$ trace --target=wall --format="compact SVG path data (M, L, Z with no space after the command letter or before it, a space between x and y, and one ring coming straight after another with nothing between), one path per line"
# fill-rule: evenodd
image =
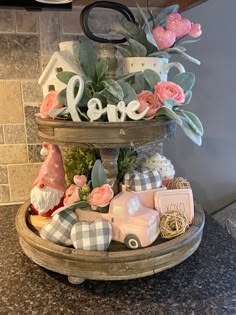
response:
M196 73L196 82L193 92L193 98L188 108L197 114L201 119L205 128L202 147L197 147L183 135L180 129L177 134L176 139L168 141L165 145L165 155L172 160L176 168L176 173L190 180L193 187L195 198L199 200L209 212L213 211L226 204L235 198L236 178L235 156L236 152L235 121L236 114L234 97L235 83L235 62L236 42L233 36L234 24L234 13L236 9L236 2L232 0L227 0L227 5L219 0L208 0L208 2L186 12L185 15L192 20L201 23L204 31L201 42L188 46L188 52L203 62L200 67L181 59L187 70ZM73 12L54 12L30 13L23 10L12 11L0 10L0 149L0 203L21 202L28 198L32 182L38 171L40 164L39 151L41 142L37 135L37 129L34 119L34 113L38 112L38 107L42 99L42 94L37 82L43 68L54 51L58 49L58 43L64 40L79 39L81 32L79 21L79 8ZM107 14L100 12L92 18L93 29L106 34L109 30L108 26L114 17L111 13Z
M236 199L236 135L235 137L236 123L235 82L236 65L235 58L236 54L235 25L235 20L236 2L232 0L225 2L218 0L210 0L206 3L186 12L185 15L193 21L198 21L202 24L203 34L201 41L199 43L189 46L188 52L193 56L201 60L201 66L197 66L186 61L185 65L188 70L194 72L196 76L196 82L193 92L193 96L191 104L188 108L193 111L200 117L205 129L205 134L203 138L203 143L201 147L194 146L183 134L181 130L177 134L176 141L170 141L165 147L165 153L173 162L177 170L177 174L189 179L192 184L195 198L200 201L208 212L213 212Z
M76 9L72 12L29 12L22 10L11 11L2 9L0 12L0 204L22 202L29 198L29 194L33 180L36 176L41 163L39 152L41 147L34 116L39 110L39 106L42 100L42 92L37 82L38 79L53 52L57 50L59 41L74 40L78 40L82 32L79 23L79 16L80 10ZM97 27L96 20L103 21L104 17L103 13L98 12L99 18L92 16L93 28ZM107 32L106 25L102 25L101 32ZM111 13L106 19L108 21L113 18Z

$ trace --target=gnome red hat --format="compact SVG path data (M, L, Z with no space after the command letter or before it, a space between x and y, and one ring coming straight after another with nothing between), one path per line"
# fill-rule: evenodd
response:
M44 187L42 186L47 186L60 191L65 192L66 188L65 178L65 174L64 170L62 157L61 152L58 146L53 144L51 144L44 142L42 145L43 147L41 151L42 156L43 155L47 155L47 157L42 166L40 169L39 173L33 184L33 186L37 186L40 188Z

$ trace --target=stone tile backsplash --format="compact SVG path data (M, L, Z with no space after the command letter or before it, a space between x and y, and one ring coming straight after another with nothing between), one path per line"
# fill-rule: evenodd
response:
M34 180L38 173L42 161L40 156L41 142L37 132L37 126L35 120L35 114L39 112L39 108L43 97L42 90L37 81L52 55L58 48L59 41L78 40L83 36L80 24L80 17L81 7L75 7L72 12L54 11L32 12L28 12L24 10L14 10L0 9L0 66L0 204L22 202L29 198L30 191ZM117 16L109 10L99 10L95 13L92 13L89 22L92 30L101 35L109 36L111 22L120 18L119 13Z

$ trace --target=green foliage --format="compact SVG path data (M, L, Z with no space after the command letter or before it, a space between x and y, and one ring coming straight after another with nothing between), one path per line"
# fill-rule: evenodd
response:
M118 178L117 178L119 182L122 182L125 174L133 169L137 161L137 153L134 149L130 148L128 149L120 149L120 152L118 160Z
M79 103L77 109L79 113L82 120L88 120L85 112L87 108L87 104L88 100L94 97L99 98L105 107L108 103L116 105L120 100L130 99L132 94L133 99L136 99L136 95L133 89L128 84L122 84L121 80L106 79L106 74L108 70L108 59L103 59L97 60L96 50L91 43L87 40L83 40L80 45L79 51L80 59L80 63L82 68L84 72L83 81L84 79L84 92L82 98ZM67 84L71 78L78 74L71 72L64 71L57 74L57 78L63 83ZM58 99L62 104L67 105L67 100L66 89L63 89L58 95ZM75 96L78 92L79 86L77 82L74 91ZM124 92L123 87L125 90Z
M131 86L131 85L124 81L120 80L118 82L120 85L123 91L124 95L124 99L123 99L126 104L128 104L130 101L135 100L137 99L137 95L135 91Z
M163 106L160 108L159 108L156 114L156 117L161 117L159 118L168 117L169 119L173 119L175 120L177 124L181 126L182 125L182 121L178 115L171 109L169 107Z
M179 9L179 5L177 4L173 5L172 5L163 9L156 14L155 14L150 18L148 19L149 23L151 22L156 26L160 25L161 26L165 25L166 19L169 14L173 13L177 13Z
M99 82L105 79L105 76L108 69L108 60L106 59L101 59L97 62L96 67L96 81Z
M157 83L161 81L160 76L153 70L149 69L145 69L143 72L139 71L140 72L136 72L123 76L122 79L123 81L127 81L131 84L129 84L137 94L141 92L141 91L148 90L153 92L154 91L154 87ZM131 90L129 87L129 91L131 92Z
M81 41L79 49L79 56L80 64L82 68L85 75L93 80L95 80L96 76L96 72L97 58L96 50L92 44L92 42L86 39L82 41Z
M118 82L112 79L108 79L101 82L103 86L105 91L106 91L116 98L118 101L123 100L124 96L124 94L122 88Z
M195 75L192 73L188 72L184 72L182 73L178 73L172 80L172 81L181 86L185 93L186 92L190 90L191 90L195 82Z
M145 69L143 73L143 75L150 88L153 89L153 88L157 83L161 81L160 76L154 71L150 69Z
M191 127L188 121L185 117L181 116L182 123L181 127L184 132L186 135L188 137L196 144L199 146L201 146L202 142L202 137L200 135L196 134L195 130Z
M107 178L101 160L97 159L94 164L92 170L91 176L92 182L92 187L94 188L99 187L107 183Z
M178 114L184 116L184 120L193 130L197 135L202 136L203 136L204 132L204 130L201 122L197 116L193 113L188 111L186 111L182 109L178 109L178 111L176 111ZM183 118L180 115L181 119Z
M58 80L59 80L65 84L68 84L69 80L74 76L77 74L76 73L67 71L61 71L63 72L58 72L56 76Z
M150 90L150 87L145 79L144 75L141 71L141 73L137 72L134 78L135 80L134 84L134 88L137 94L139 94L141 92L145 90Z
M114 22L112 26L112 32L116 34L125 36L127 40L131 39L137 42L143 46L146 50L146 52L147 52L145 56L155 51L155 46L152 45L147 39L145 31L138 25L126 20L123 20L119 22ZM123 47L125 46L121 44L121 46L120 45L116 45L116 46L121 52L122 54L122 50L119 49L119 47ZM129 44L129 46L131 42L131 46L135 44L132 40ZM131 47L131 51L132 53L132 49Z
M64 169L65 167L66 181L67 185L69 186L74 183L72 178L76 175L85 175L89 180L91 177L91 172L94 164L96 160L99 156L98 151L97 149L92 149L72 148L64 148L63 151Z
M190 56L183 51L187 50L183 47L175 45L179 40L179 39L175 42L173 46L169 48L162 51L159 48L152 34L153 28L160 26L165 27L166 21L169 14L178 12L179 6L178 4L167 7L161 10L156 14L152 15L149 11L149 17L147 17L143 11L137 3L138 12L136 18L138 19L135 23L125 20L118 22L113 23L112 28L112 33L125 36L128 43L115 45L116 47L124 57L142 57L146 56L159 57L165 57L169 58L171 54L178 54L192 62L193 62L199 65L200 61ZM182 41L181 45L182 44L186 44L194 42L199 41L199 39L191 40L186 41Z

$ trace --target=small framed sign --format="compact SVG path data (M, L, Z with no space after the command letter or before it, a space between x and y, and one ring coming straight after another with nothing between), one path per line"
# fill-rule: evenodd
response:
M175 210L179 211L185 215L190 225L192 223L194 216L194 206L192 190L190 189L172 189L170 190L161 190L156 192L154 197L154 201L155 209L160 212L159 213L160 215L166 213L166 212Z

